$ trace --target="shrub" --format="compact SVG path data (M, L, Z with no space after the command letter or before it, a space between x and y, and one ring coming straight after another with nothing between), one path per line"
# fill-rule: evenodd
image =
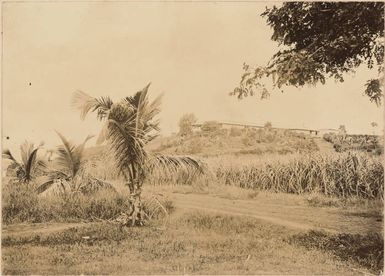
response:
M241 136L242 134L242 129L234 127L231 127L229 135L232 137Z
M201 127L201 131L208 133L212 133L220 129L221 129L221 124L220 124L216 121L207 121L203 123Z
M187 148L186 153L190 154L194 154L201 153L203 149L203 146L201 140L197 138L190 141Z
M381 141L380 137L373 135L339 135L332 133L326 133L323 137L324 140L333 144L334 149L338 152L343 152L351 150L362 151L372 153L375 155L381 155L383 152L383 141Z

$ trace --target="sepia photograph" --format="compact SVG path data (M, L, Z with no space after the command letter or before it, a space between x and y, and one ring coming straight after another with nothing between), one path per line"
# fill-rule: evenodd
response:
M3 1L1 7L1 146L2 150L1 205L1 275L384 275L383 201L384 197L384 24L385 2L171 1L32 1Z

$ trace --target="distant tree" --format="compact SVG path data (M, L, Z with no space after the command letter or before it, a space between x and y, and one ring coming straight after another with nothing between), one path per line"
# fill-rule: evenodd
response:
M269 121L265 123L264 126L265 129L271 129L272 127L272 123Z
M347 72L354 72L355 68L365 63L371 69L377 66L379 77L375 79L371 79L367 81L364 93L374 102L378 105L381 103L382 93L381 81L383 77L384 45L384 2L287 2L278 7L268 8L260 15L266 19L267 23L273 30L272 40L277 42L282 48L274 54L267 65L253 68L244 63L244 72L239 85L230 94L240 98L260 92L261 99L269 96L269 92L264 81L271 78L274 87L279 89L288 85L298 87L308 84L314 85L318 83L324 84L327 78L331 77L341 82L345 81L342 75Z
M346 129L345 125L340 125L338 131L339 131L339 135L344 136L345 136L347 132Z
M373 135L375 135L375 130L378 125L376 122L372 122L371 125L373 129Z
M179 134L182 136L184 136L192 134L193 130L193 124L197 122L197 119L193 113L188 113L190 114L184 114L179 121Z

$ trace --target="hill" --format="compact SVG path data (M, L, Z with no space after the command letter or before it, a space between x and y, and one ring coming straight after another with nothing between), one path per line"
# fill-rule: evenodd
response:
M319 150L314 138L309 135L297 133L288 130L268 129L216 129L218 130L198 131L186 136L173 135L168 137L160 137L151 142L148 146L149 150L156 153L171 154L189 154L205 156L228 154L257 154L272 153L281 154L314 152Z

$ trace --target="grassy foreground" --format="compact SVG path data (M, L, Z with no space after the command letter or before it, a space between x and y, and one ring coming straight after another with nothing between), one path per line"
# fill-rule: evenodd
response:
M359 246L351 247L345 242L342 248L336 240L342 237L325 233L312 232L304 233L265 223L255 219L197 212L178 213L171 216L168 221L155 221L143 228L124 228L108 223L99 223L54 233L3 237L2 274L151 274L267 274L336 274L353 275L360 271L368 271L376 273L382 268L381 254L382 238L378 235L367 237L357 235L349 237L349 243L359 239L366 241ZM334 246L321 246L334 243Z

